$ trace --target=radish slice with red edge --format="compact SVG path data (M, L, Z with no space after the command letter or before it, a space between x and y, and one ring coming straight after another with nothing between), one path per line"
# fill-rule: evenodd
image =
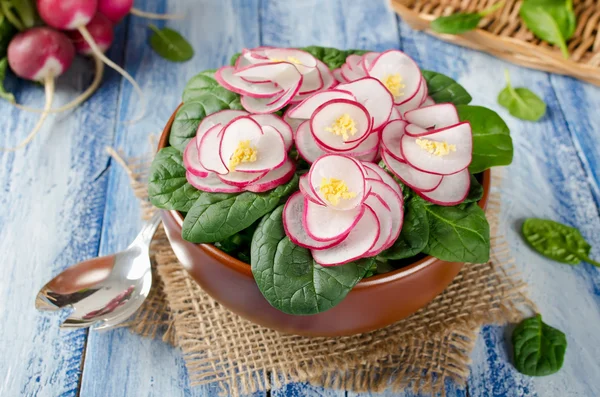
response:
M295 165L289 158L279 167L270 171L263 177L254 183L246 187L245 190L257 193L264 192L275 188L280 185L288 182L293 177L295 170Z
M365 107L373 119L373 123L372 127L374 130L378 129L382 126L389 120L393 106L393 98L385 86L377 79L370 77L365 77L348 83L338 85L336 89L349 91L356 99L360 103Z
M396 191L393 187L383 182L369 180L372 190L372 194L376 195L383 200L383 202L387 204L390 211L390 218L392 226L390 233L386 236L387 240L382 249L387 249L393 245L398 238L402 228L404 216L404 206L402 194L400 191Z
M439 186L435 190L428 192L416 191L417 194L426 200L438 205L445 206L454 206L464 201L468 194L470 187L470 175L468 169L467 169L452 175L448 175L444 176Z
M351 210L361 205L367 193L366 188L365 176L366 172L360 163L349 157L333 154L327 154L317 159L311 167L308 175L311 189L327 206L336 210ZM337 179L343 181L347 187L347 192L354 194L354 197L348 198L340 198L337 203L333 203L328 200L321 190L321 185L325 178L327 182L332 179Z
M338 82L343 83L348 82L343 75L341 71L341 68L337 68L339 69L335 69L332 71L333 75Z
M342 65L340 69L342 75L344 79L351 82L362 78L367 76L364 72L355 71L351 69L349 65L347 63Z
M315 67L313 70L303 75L303 82L299 90L298 95L310 94L315 92L323 88L324 82L323 84L323 79L319 70Z
M421 82L419 86L419 89L416 95L407 101L399 105L396 105L396 108L401 115L405 118L404 116L406 112L419 108L425 99L427 95L427 88L426 83L424 78L421 78Z
M379 134L376 132L371 132L365 140L361 142L358 146L348 153L344 153L344 155L350 156L355 158L359 156L370 154L378 149L380 140Z
M368 180L372 180L370 179L376 180L383 181L382 177L379 174L369 167L366 166L364 162L363 161L363 165L365 165L366 173L366 179Z
M230 171L229 173L222 175L218 175L219 179L221 179L226 184L239 187L244 188L264 177L268 172L258 173L250 173L234 171Z
M405 134L402 138L401 144L402 156L408 164L415 168L424 172L445 175L454 174L468 167L471 162L472 154L472 136L470 124L467 121L450 127L432 131L428 134L415 137ZM455 151L450 150L446 155L437 155L430 153L418 144L424 140L445 143L449 145L454 145Z
M272 62L281 60L292 63L301 74L306 74L314 70L317 65L316 58L307 52L301 50L285 48L269 48L264 50L264 53Z
M292 127L286 122L278 116L274 114L254 114L249 116L256 121L262 126L268 125L276 129L281 135L284 141L285 145L286 151L290 151L289 150L293 144L293 134Z
M330 150L337 150L346 151L351 150L358 146L362 140L366 139L371 130L371 120L368 111L360 103L344 99L336 99L325 103L317 108L313 114L310 121L310 128L313 135L320 144ZM327 129L334 127L340 118L347 115L351 119L356 130L353 136L349 130L345 141L343 135L337 135Z
M368 75L372 63L380 54L381 53L374 52L370 52L365 54L362 56L362 61L361 63L363 68Z
M401 114L400 113L396 107L394 107L390 115L388 122L396 120L401 120L402 118Z
M283 120L288 124L289 124L292 130L293 136L295 137L297 129L304 121L305 120L299 119L291 118L290 119L289 114L297 105L291 105L290 108L289 106L283 116Z
M304 212L304 204L305 200L301 192L296 192L290 196L284 207L283 216L282 215L284 229L286 234L294 244L305 248L319 250L329 248L339 243L347 235L345 235L340 239L323 242L317 241L313 239L307 234L302 221L302 215Z
M306 198L314 203L321 205L325 205L321 198L311 189L310 184L307 173L299 178L299 189Z
M328 102L335 99L344 99L354 101L355 99L353 95L347 91L344 91L336 89L330 89L332 90L323 91L313 94L301 102L287 113L287 117L301 119L310 119L316 110L319 107Z
M308 235L313 239L317 241L324 242L340 239L347 235L353 229L360 219L365 209L362 205L353 209L345 211L340 211L324 206L317 204L305 197L302 221Z
M296 138L295 142L297 151L303 159L309 163L312 163L327 152L320 147L319 147L311 133L310 128L309 121L305 120L298 128L296 134Z
M430 106L424 107L410 111L405 114L405 118L409 123L417 125L425 129L440 129L460 123L460 119L455 105L451 103L444 103Z
M429 96L427 96L421 106L423 107L435 105L437 103Z
M389 207L380 196L373 192L365 199L365 205L369 207L375 214L379 223L380 232L378 238L375 243L365 255L367 257L375 256L382 252L387 242L388 237L392 232L393 225L392 224L392 216Z
M200 139L198 146L198 158L200 163L206 170L220 174L225 174L229 172L227 168L221 159L218 149L222 138L222 124L217 124L209 129Z
M396 76L400 77L400 82L403 86L398 89L398 95L392 92L394 104L399 105L406 102L414 97L418 92L422 76L419 68L412 58L398 50L389 50L380 54L372 62L368 70L368 74L384 83L388 78Z
M388 169L394 173L402 182L410 187L414 190L425 191L431 191L438 187L442 180L442 176L440 175L423 172L412 167L404 162L401 162L393 158L386 150L381 151L382 158Z
M302 76L293 64L285 62L279 62L275 63L264 63L251 65L235 71L234 76L242 78L249 78L256 82L257 78L260 81L270 81L276 84L283 89L287 89L296 85L299 83L301 85Z
M414 137L419 137L431 133L431 130L426 129L419 126L415 124L408 124L405 128L404 132L408 135Z
M302 81L301 79L296 86L288 89L279 97L274 101L269 98L254 98L250 96L241 96L241 105L248 111L253 113L262 114L272 113L279 110L289 104L292 99L297 93Z
M319 264L323 266L330 266L341 265L365 257L366 253L371 249L379 237L380 231L380 227L379 222L374 212L371 208L364 206L365 210L358 222L345 239L338 244L328 249L316 250L311 251L314 260Z
M404 134L404 131L407 125L407 123L403 120L395 120L388 123L383 129L381 135L381 142L383 149L387 151L392 157L399 161L404 161L401 151L401 139Z
M255 82L248 82L241 77L234 74L236 71L234 67L229 66L219 68L215 74L215 78L220 85L233 92L243 95L248 95L259 98L271 98L283 93L283 89L273 83L256 84Z
M362 56L354 54L350 54L346 59L345 63L348 64L351 69L357 71L359 70L364 72L364 70L361 65L362 61Z
M385 184L389 186L402 198L403 194L401 189L399 185L390 174L389 174L383 169L376 164L364 162L362 163L366 170L367 168L368 178L372 178L370 175L369 171L371 171L378 174L380 178Z
M187 181L194 187L199 190L207 192L216 193L239 193L244 190L242 188L229 185L221 181L215 173L209 173L208 177L202 178L197 176L188 171L187 170L186 175Z
M197 137L193 137L187 145L183 153L183 158L184 166L186 170L199 177L203 178L208 176L209 171L205 169L199 161L199 157L197 141Z
M329 68L326 64L321 61L317 59L317 68L320 74L323 81L323 90L333 88L339 82L337 82L333 72Z

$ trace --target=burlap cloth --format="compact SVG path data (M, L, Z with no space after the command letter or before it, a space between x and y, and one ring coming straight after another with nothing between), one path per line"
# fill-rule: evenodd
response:
M413 388L415 392L444 393L444 381L449 377L463 387L469 375L470 353L474 346L480 327L485 324L501 324L517 321L536 309L525 293L525 284L521 281L504 239L498 231L500 205L498 189L499 178L495 175L495 181L487 212L492 232L492 254L490 262L483 264L467 264L447 289L427 306L408 318L383 329L360 335L334 338L312 338L283 334L254 324L225 309L201 289L179 264L161 227L153 240L154 283L150 296L136 316L127 325L133 331L147 337L158 337L179 347L183 352L191 386L217 382L225 395L235 396L279 387L288 382L309 382L314 385L358 391ZM147 160L129 161L129 166L111 150L112 155L127 168L136 195L142 200L143 210L146 216L153 210L148 201L144 182L148 165Z

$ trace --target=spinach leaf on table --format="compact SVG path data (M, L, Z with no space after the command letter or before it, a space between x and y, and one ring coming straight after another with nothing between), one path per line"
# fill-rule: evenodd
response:
M173 29L167 28L160 29L151 23L148 27L154 32L150 38L150 44L154 51L162 57L173 62L183 62L192 58L194 54L194 50L187 40L179 33Z
M183 162L181 153L173 147L167 147L160 150L155 157L150 168L148 183L148 193L151 203L156 207L169 210L175 210L185 212L189 211L200 195L201 192L188 183L186 177L186 170Z
M443 103L448 102L457 105L465 105L471 102L472 98L464 88L454 80L447 76L433 71L422 70L422 74L427 83L429 96L437 103Z
M572 0L524 0L519 11L519 15L529 30L530 30L539 38L559 47L564 57L568 58L569 54L566 42L574 33L576 26L576 17L573 11Z
M454 262L486 263L489 259L490 247L490 235L489 226L483 210L474 202L461 208L455 207L446 207L434 205L424 206L429 222L429 240L422 252L445 261Z
M459 117L461 121L469 121L471 125L473 139L472 160L468 170L472 173L478 173L494 166L508 165L512 162L513 156L513 146L509 128L500 116L495 112L487 108L479 106L463 105L458 105L457 108Z
M549 220L534 218L529 218L524 221L522 228L522 233L527 243L539 253L549 258L562 263L576 265L583 261L587 262L596 266L600 267L600 263L589 258L591 247L577 229Z
M245 192L238 194L214 193L202 192L185 217L183 224L182 236L185 240L195 243L212 243L221 241L245 229L266 214L270 212L292 193L298 189L298 176L294 175L289 182L267 192L261 193Z
M435 32L445 34L452 34L457 35L476 29L482 18L494 12L504 5L504 1L501 1L477 13L457 13L452 15L439 17L430 23L430 28Z
M522 373L531 376L543 376L550 375L559 371L563 364L565 354L567 346L567 341L564 333L544 323L540 314L535 315L537 316L522 321L514 330L512 336L512 340L514 352L514 364L516 369Z
M510 114L513 116L523 120L536 121L543 117L546 111L546 104L535 94L528 89L519 87L515 88L512 87L508 70L505 74L507 85L500 93L497 100L500 105L508 109Z
M364 276L369 270L374 262L373 258L364 259L343 265L330 267L323 267L315 263L311 256L310 251L292 243L285 233L282 220L283 204L263 218L254 234L251 247L251 268L258 287L263 295L272 306L285 313L296 315L309 315L323 312L332 308L344 299L348 293Z
M382 252L379 256L391 260L397 260L411 257L416 255L421 252L427 245L429 238L429 223L427 214L424 203L418 196L414 195L406 200L404 204L404 220L402 229L399 237L392 247Z

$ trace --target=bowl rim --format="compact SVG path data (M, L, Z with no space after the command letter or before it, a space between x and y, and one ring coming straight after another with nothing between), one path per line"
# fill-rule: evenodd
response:
M378 285L390 283L409 276L420 271L436 262L441 260L432 256L428 256L399 269L394 270L390 272L376 275L363 279L356 284L352 289L364 289L374 287ZM195 244L206 254L210 256L225 266L236 272L248 277L253 277L251 269L251 265L229 255L216 247L212 244ZM169 146L169 139L171 128L177 113L183 104L182 102L173 113L169 119L162 132L158 144L157 151ZM478 204L484 211L488 202L491 184L491 171L488 169L482 172L482 184L484 191L483 196ZM174 219L177 226L177 230L180 235L182 231L183 217L179 211L172 210L163 210Z

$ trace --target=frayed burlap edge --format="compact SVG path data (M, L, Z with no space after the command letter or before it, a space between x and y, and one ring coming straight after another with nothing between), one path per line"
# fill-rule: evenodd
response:
M163 338L182 348L191 385L218 383L223 393L234 396L277 388L289 382L307 382L318 386L348 390L377 392L390 389L395 391L410 388L417 392L437 394L444 393L445 380L449 378L463 387L469 375L470 356L480 327L485 324L503 324L517 321L536 309L528 298L505 239L498 233L500 206L498 187L500 179L496 174L487 212L493 238L491 261L485 264L466 264L451 285L427 306L408 318L383 329L360 335L334 338L312 338L283 334L254 324L225 309L200 289L178 262L161 227L154 238L153 249L157 279L156 290L137 316L128 325L132 331L154 338L164 329ZM137 196L147 203L144 180L148 162L137 161L129 163L128 170ZM146 205L144 213L152 210Z

